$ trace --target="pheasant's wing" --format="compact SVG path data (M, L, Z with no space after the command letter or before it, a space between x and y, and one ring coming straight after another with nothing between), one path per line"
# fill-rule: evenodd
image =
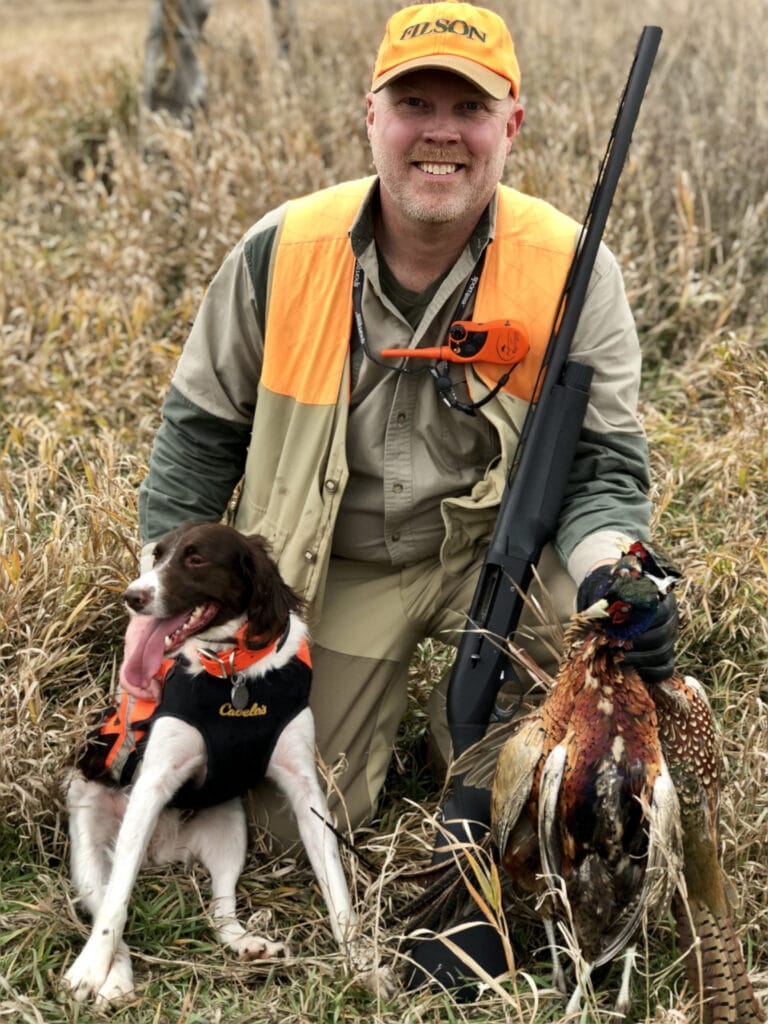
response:
M471 785L491 789L491 821L493 830L494 800L503 817L508 806L516 819L530 791L531 783L538 756L528 759L529 748L522 738L540 734L539 744L543 744L543 729L540 723L540 712L539 708L530 715L520 719L490 726L483 740L469 748L451 766L451 775L466 774L466 782ZM451 918L467 896L467 888L464 882L459 852L455 859L423 873L431 880L425 890L409 903L401 915L411 927L438 929ZM512 798L512 805L507 805L507 798ZM512 787L506 791L507 779ZM518 763L517 752L522 755Z
M480 788L491 789L493 777L502 748L520 729L524 729L531 719L540 719L539 710L535 709L530 714L507 721L490 724L482 740L467 748L451 765L449 771L450 776L466 775L466 784Z
M550 883L554 877L562 875L562 849L558 814L560 791L567 755L567 747L563 742L552 749L548 755L543 768L539 790L538 817L539 845L543 872Z
M491 832L498 849L503 855L510 834L531 794L536 769L543 754L546 736L540 713L533 713L520 723L514 733L503 746L499 753L491 787Z

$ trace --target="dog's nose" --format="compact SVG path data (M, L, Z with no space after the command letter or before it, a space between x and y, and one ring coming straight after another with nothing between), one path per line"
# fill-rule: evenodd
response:
M146 587L129 587L124 594L124 599L129 608L135 612L142 612L150 603L154 595L152 588Z

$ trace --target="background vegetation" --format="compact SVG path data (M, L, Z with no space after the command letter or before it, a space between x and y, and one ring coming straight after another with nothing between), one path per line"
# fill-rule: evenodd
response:
M267 0L216 0L204 58L211 80L210 111L192 134L145 120L139 111L139 84L147 5L137 0L6 0L0 14L0 338L2 349L0 427L0 1018L29 1022L91 1021L98 1015L56 999L56 982L87 932L70 902L60 784L87 715L113 687L124 618L118 594L137 568L136 488L144 472L163 394L206 284L229 246L262 212L293 195L369 171L363 100L383 21L397 3L297 0L300 19L287 56L274 47ZM768 329L768 114L764 82L765 0L733 0L727 7L684 0L573 0L497 1L513 29L522 67L527 120L507 168L507 182L542 195L581 218L642 23L661 23L665 35L607 234L620 258L645 350L643 413L653 452L656 536L684 566L682 664L709 685L724 741L722 851L732 885L734 917L759 989L765 994L768 940L768 763L766 568ZM517 981L471 1008L425 993L377 1000L352 986L328 934L319 897L305 868L285 874L257 840L240 892L245 914L271 905L274 931L290 941L298 957L279 970L238 965L212 945L205 921L198 874L156 871L142 877L129 923L128 941L136 952L138 999L115 1017L130 1022L298 1021L558 1021L563 1014L535 933L516 942ZM397 952L396 910L407 894L396 872L429 859L431 828L413 799L432 811L439 796L421 767L424 692L444 667L445 655L426 647L413 665L414 702L402 734L378 824L355 838L383 868L375 877L350 860L357 899L388 954ZM635 1020L683 1022L690 1006L669 928L652 935L636 992ZM610 1000L600 996L590 1019L609 1021Z

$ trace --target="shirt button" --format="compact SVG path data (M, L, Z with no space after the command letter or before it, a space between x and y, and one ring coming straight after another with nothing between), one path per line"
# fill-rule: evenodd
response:
M328 492L333 493L338 490L338 482L332 479L328 479L325 483L325 487Z
M304 554L304 558L306 562L311 563L315 561L316 557L315 553L311 550L307 550Z
M401 493L403 490L403 484L398 482L394 483L392 488L395 493Z
M405 412L401 412L397 414L396 421L398 426L403 426L405 423L407 418Z
M400 534L398 533L393 533L391 536L391 540L394 544L395 543L399 542L400 538Z

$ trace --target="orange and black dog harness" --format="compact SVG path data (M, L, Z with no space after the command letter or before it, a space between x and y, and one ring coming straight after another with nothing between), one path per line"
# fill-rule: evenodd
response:
M286 665L250 679L240 674L245 668L281 647L286 635L260 648L245 646L239 633L236 646L226 652L197 652L205 671L193 673L184 656L164 661L158 674L162 679L162 692L159 702L122 693L119 705L108 708L98 729L92 733L79 766L86 776L115 786L129 786L138 768L153 724L163 717L175 717L193 726L203 735L207 749L207 774L201 786L186 783L171 800L173 806L192 810L212 806L241 795L264 779L276 741L287 724L308 705L311 680L311 661L306 640Z

